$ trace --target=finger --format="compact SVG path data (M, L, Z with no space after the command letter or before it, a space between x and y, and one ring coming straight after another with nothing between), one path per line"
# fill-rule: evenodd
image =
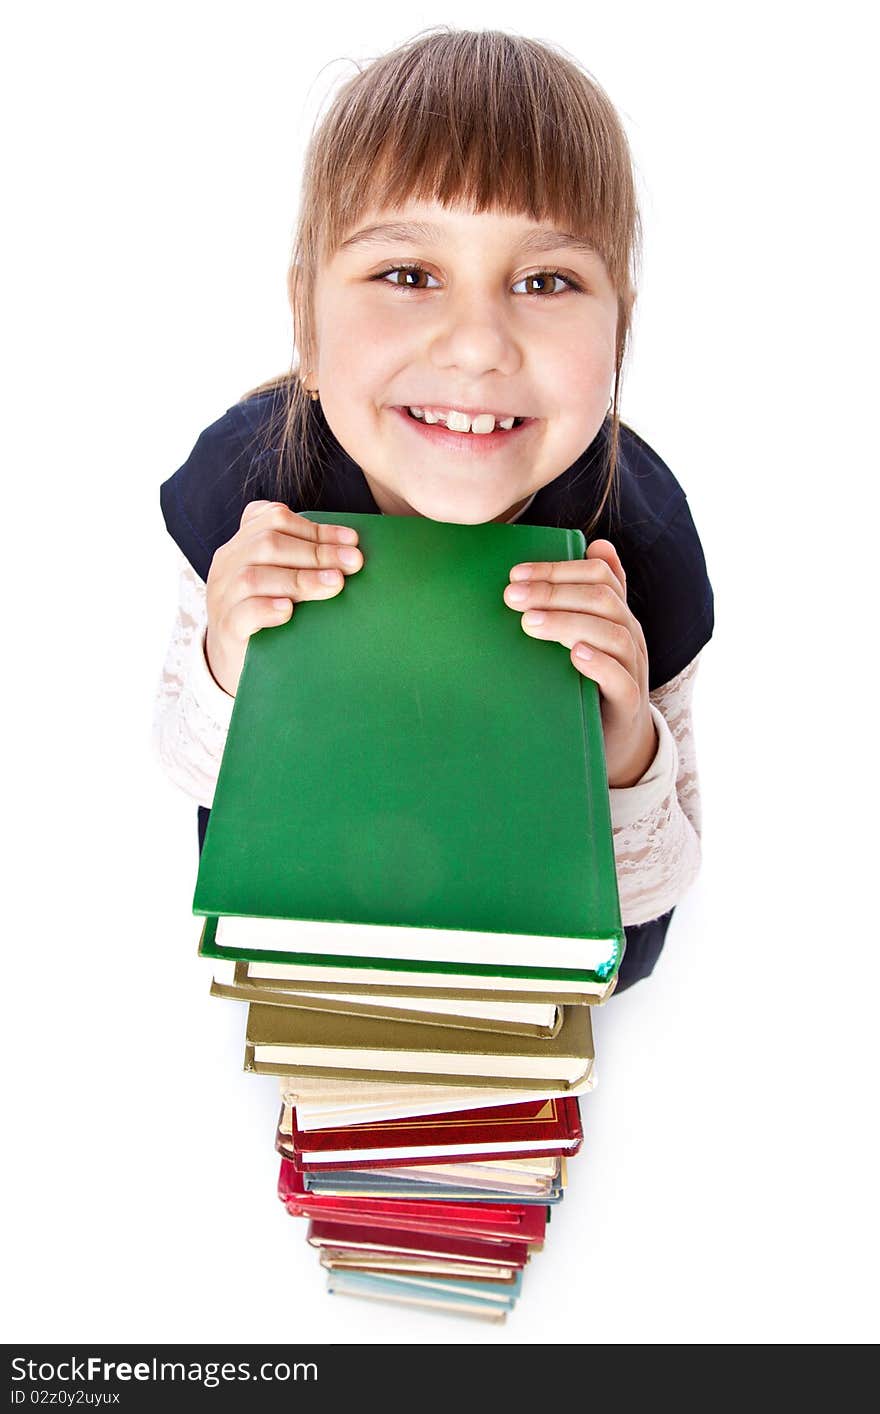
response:
M577 642L582 641L617 660L633 676L637 676L639 657L638 647L627 626L606 618L588 614L534 611L528 611L522 615L521 626L529 636L557 642L571 650Z
M266 627L276 626L290 619L293 612L293 602L288 598L283 597L263 598L255 596L245 599L233 606L226 617L226 630L233 639L244 642L255 632Z
M591 613L621 624L628 629L646 669L648 660L647 646L642 627L621 596L620 585L604 561L597 559L591 563L603 569L605 578L600 577L598 583L529 581L525 583L515 582L505 587L503 597L508 606L520 612L530 611ZM586 562L573 562L582 565Z
M249 565L270 564L293 568L326 569L340 569L344 574L360 570L364 561L362 551L356 546L323 537L303 538L295 525L286 530L272 511L255 520L249 534L246 533L239 553L245 556ZM311 529L323 531L331 528L313 525ZM340 527L331 527L335 532Z
M563 584L607 584L625 602L625 588L609 564L600 557L555 562L531 562L514 565L510 571L509 578L512 583L535 583L539 581Z
M634 715L638 710L640 702L640 690L638 682L616 658L597 649L593 645L577 642L571 653L571 661L581 674L596 682L603 697L614 707L629 716ZM586 649L587 656L578 650Z
M621 560L614 546L610 541L603 539L597 539L588 545L585 554L585 558L602 560L606 563L620 583L624 596L626 595L626 577Z
M266 500L256 500L249 502L244 508L240 520L240 527L248 523L261 513L268 507L276 503L270 502Z
M591 613L632 626L634 619L623 598L618 584L606 567L606 573L613 582L586 583L570 581L550 582L543 580L513 583L506 586L503 595L505 603L518 610L553 610Z
M359 538L357 530L348 526L314 522L292 510L282 502L262 500L251 501L243 510L240 526L244 526L257 518L264 519L268 525L284 533L292 534L309 541L357 545Z
M345 584L345 577L340 569L291 569L272 564L247 565L235 575L230 585L230 596L235 604L249 598L289 598L294 602L331 597L338 593Z

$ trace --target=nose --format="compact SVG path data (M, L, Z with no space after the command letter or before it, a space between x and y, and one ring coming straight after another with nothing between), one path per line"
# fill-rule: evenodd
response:
M440 322L432 337L430 353L433 366L443 370L457 370L470 379L493 372L508 375L515 373L521 365L521 353L502 301L484 289L477 293L471 288L449 297L440 313Z

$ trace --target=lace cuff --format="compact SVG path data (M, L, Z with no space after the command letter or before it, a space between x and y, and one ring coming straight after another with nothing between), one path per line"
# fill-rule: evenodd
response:
M235 699L221 688L212 675L207 661L205 644L207 629L205 625L193 640L190 662L190 670L187 682L190 695L197 710L224 730L224 736L228 730Z
M634 787L611 791L613 834L622 920L626 926L650 921L673 908L697 876L700 863L700 808L691 716L693 683L699 660L699 654L679 675L649 695L659 737L658 751L648 771Z
M211 807L234 701L213 679L204 656L204 642L207 624L205 586L187 561L181 568L178 614L158 687L154 719L154 748L168 777L201 805Z
M657 731L658 745L654 760L641 778L631 787L609 789L612 824L613 828L620 829L630 826L656 808L667 797L675 782L678 766L678 754L674 738L664 716L652 700L650 710Z

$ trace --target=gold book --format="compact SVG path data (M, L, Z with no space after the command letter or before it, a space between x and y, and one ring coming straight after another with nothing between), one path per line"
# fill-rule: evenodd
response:
M589 1007L564 1007L562 1024L555 1035L546 1039L367 1018L251 1003L248 1011L245 1069L264 1073L330 1073L403 1082L408 1075L423 1085L428 1077L434 1083L452 1085L536 1089L546 1085L565 1088L582 1081L594 1054Z
M562 1023L561 1008L556 1005L462 1000L448 996L422 999L418 1004L411 998L383 996L376 988L370 995L332 991L300 991L290 980L266 979L249 975L247 962L237 962L231 984L214 978L210 989L211 995L230 999L375 1019L485 1031L496 1031L503 1034L531 1036L548 1039L557 1033Z

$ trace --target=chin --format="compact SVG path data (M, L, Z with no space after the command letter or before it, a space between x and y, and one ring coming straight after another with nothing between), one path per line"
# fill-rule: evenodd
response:
M508 504L514 504L505 498L502 504L496 504L494 498L490 501L474 496L470 497L460 489L443 487L431 488L423 483L410 489L409 493L403 489L398 494L414 513L425 518L451 523L466 524L482 524L504 514Z
M489 522L502 514L502 510L495 511L490 508L484 512L477 510L470 512L459 506L413 506L419 516L441 522L466 525L477 525Z

